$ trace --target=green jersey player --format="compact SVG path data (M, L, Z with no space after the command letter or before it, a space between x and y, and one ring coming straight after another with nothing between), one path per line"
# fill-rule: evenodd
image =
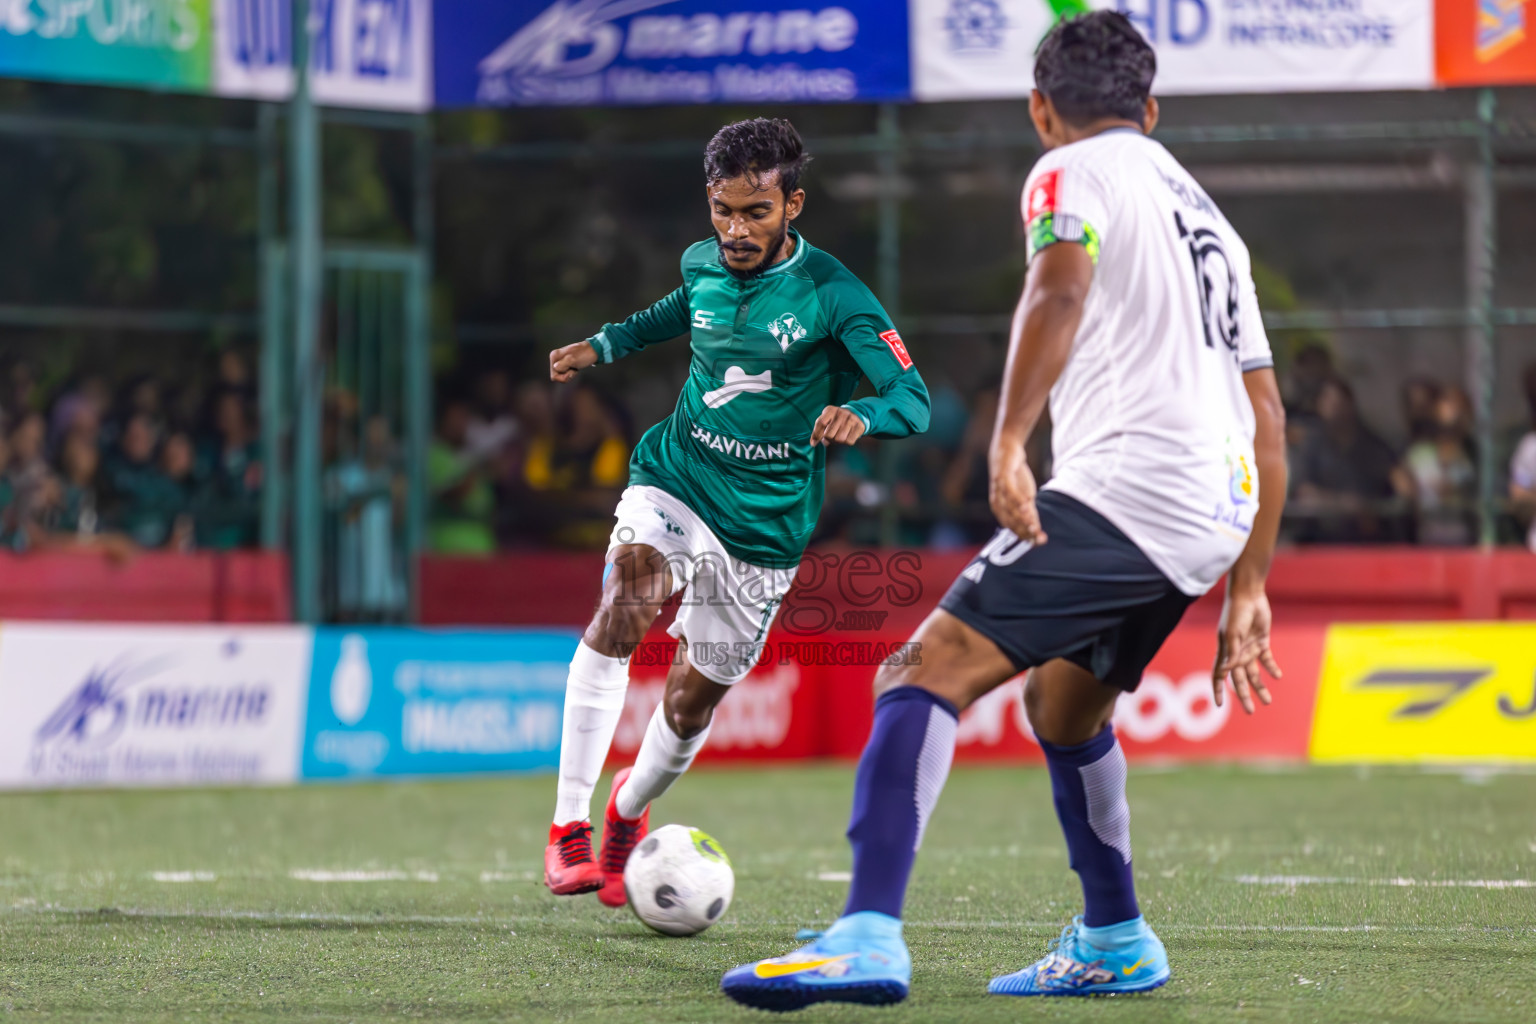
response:
M798 181L808 156L795 129L785 120L754 119L722 127L705 150L705 180L715 238L695 244L682 255L680 287L648 309L549 355L552 381L567 382L579 372L687 333L693 351L689 374L673 414L647 431L634 452L608 550L601 602L573 658L566 693L556 809L546 854L546 883L556 895L597 891L605 905L625 904L622 872L629 853L646 833L649 804L685 771L706 739L714 707L753 664L814 528L823 499L826 446L853 443L866 434L897 439L928 428L928 393L896 329L874 295L837 260L812 246L791 227L806 202ZM589 804L622 710L628 679L626 661L670 595L686 590L671 630L681 648L634 765L616 775L607 806L601 856L593 857ZM850 401L861 376L869 379L877 394Z

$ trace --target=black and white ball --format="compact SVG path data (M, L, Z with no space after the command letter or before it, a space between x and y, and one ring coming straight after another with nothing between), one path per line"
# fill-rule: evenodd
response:
M729 905L734 891L734 874L727 855L716 840L700 830L673 823L657 829L639 844L628 860L623 876L631 908L645 924L666 935L687 936L702 932L721 917Z

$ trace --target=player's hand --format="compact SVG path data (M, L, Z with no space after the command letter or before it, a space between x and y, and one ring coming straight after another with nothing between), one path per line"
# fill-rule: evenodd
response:
M855 443L865 432L864 422L857 414L846 408L828 405L824 409L814 425L810 441L812 446L822 443L829 445L834 442L851 445Z
M1249 715L1255 712L1254 695L1265 705L1270 705L1272 698L1261 678L1260 667L1275 679L1281 679L1283 674L1270 648L1272 616L1268 600L1262 589L1236 594L1229 585L1218 627L1218 647L1212 676L1214 701L1219 707L1224 701L1225 681L1229 675L1241 706Z
M1021 445L1001 445L993 448L989 455L989 499L992 512L1002 526L1014 533L1019 539L1038 544L1046 543L1048 538L1041 524L1036 503L1037 486Z
M572 379L578 371L589 367L598 363L598 354L591 343L584 341L550 351L550 379L555 382L566 382Z

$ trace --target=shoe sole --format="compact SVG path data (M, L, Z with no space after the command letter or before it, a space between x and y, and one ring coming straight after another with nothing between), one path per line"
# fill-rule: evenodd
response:
M563 886L558 886L550 881L546 875L546 886L552 894L559 896L572 896L595 892L599 891L603 887L602 882L582 884L578 883L573 883Z
M1082 989L1072 989L1048 991L1010 992L994 992L989 987L988 994L1012 997L1089 997L1100 995L1130 994L1152 991L1165 985L1172 978L1170 972L1146 982L1126 983L1117 982L1098 985Z
M742 1005L771 1012L790 1012L820 1003L839 1002L876 1006L892 1005L903 1001L908 995L908 986L893 980L874 980L838 985L763 987L748 985L729 986L722 981L722 990L726 995Z

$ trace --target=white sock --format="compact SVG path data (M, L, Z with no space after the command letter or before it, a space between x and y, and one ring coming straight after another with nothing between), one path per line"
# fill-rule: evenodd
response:
M560 825L589 818L591 800L623 710L629 675L627 665L617 657L604 656L581 642L572 661L565 694L559 777L554 823Z
M680 739L667 722L663 704L659 704L650 720L632 772L616 796L616 809L621 816L631 819L639 817L653 800L661 796L688 768L705 743L709 732L709 726L690 739Z

